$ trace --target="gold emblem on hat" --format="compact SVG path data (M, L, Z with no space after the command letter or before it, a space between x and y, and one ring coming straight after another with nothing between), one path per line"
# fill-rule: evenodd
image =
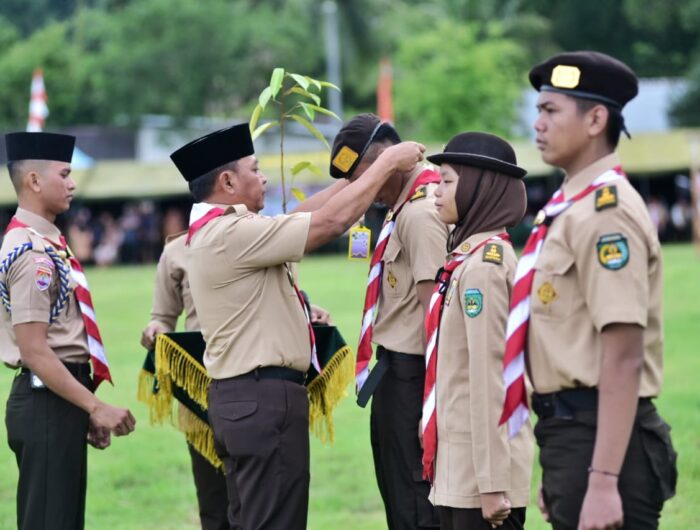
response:
M391 288L394 289L396 286L398 282L397 278L395 277L391 271L389 271L387 276L387 280Z
M552 284L547 281L541 285L537 292L539 298L543 305L546 305L552 302L557 296L557 294Z
M343 146L338 152L332 161L332 165L334 166L344 173L348 172L358 158L359 154L347 146Z
M471 249L471 245L468 243L463 243L460 247L460 251L465 253L469 251Z
M566 65L558 65L552 70L551 81L551 86L558 88L573 89L579 85L581 72L578 67Z
M536 216L534 221L534 225L537 226L543 223L545 219L546 215L544 211L545 210L540 210Z

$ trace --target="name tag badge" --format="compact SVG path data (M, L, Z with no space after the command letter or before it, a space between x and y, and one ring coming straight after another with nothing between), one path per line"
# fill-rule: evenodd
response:
M348 259L358 261L362 260L367 261L370 257L371 230L363 226L355 226L349 230L348 251Z

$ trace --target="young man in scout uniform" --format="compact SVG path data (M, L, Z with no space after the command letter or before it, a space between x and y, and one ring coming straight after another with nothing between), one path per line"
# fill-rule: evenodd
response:
M410 171L422 158L423 146L410 141L387 150L357 183L336 185L302 203L298 213L273 217L258 215L264 204L266 178L258 168L248 124L240 124L193 141L170 156L188 183L197 203L193 206L185 254L185 266L207 349L203 362L213 380L209 390L209 418L213 428L218 452L225 465L227 483L235 481L240 497L243 528L265 528L306 529L308 505L309 469L308 397L303 382L311 361L319 368L310 320L302 294L297 287L288 264L300 261L304 254L341 235L360 218L388 176L397 171Z
M637 75L624 64L606 55L589 51L560 54L532 68L529 81L540 93L537 105L540 114L534 124L543 161L565 170L565 181L539 215L520 262L513 291L504 364L508 389L502 422L508 421L513 434L527 414L524 380L525 353L534 390L532 405L539 418L535 431L543 470L542 501L550 522L557 529L657 528L663 502L674 494L676 477L675 457L666 423L659 417L651 400L660 393L662 373L662 268L660 244L643 201L624 175L615 150L623 127L622 107L638 93Z
M129 410L111 406L97 399L93 391L102 380L111 380L85 276L55 223L56 216L68 210L75 189L70 166L75 140L72 136L47 133L12 133L5 136L10 177L18 198L18 209L6 230L0 253L0 287L2 332L0 336L0 358L7 367L18 370L6 407L6 423L9 446L15 454L19 470L17 497L17 524L22 529L76 530L84 527L85 498L87 475L87 441L99 449L109 446L111 433L120 436L132 432L136 421Z
M372 447L378 486L384 502L388 526L391 530L439 527L439 519L428 499L430 485L422 477L421 450L417 427L420 420L425 372L424 355L425 347L423 322L434 285L435 275L443 260L448 232L447 226L440 221L434 206L433 193L440 176L434 169L420 165L410 171L393 173L373 199L391 208L374 252L365 304L356 371L361 406L373 395L370 418ZM346 123L335 138L332 150L330 172L333 177L353 181L361 176L387 148L401 141L393 127L372 114L361 114ZM372 343L377 345L378 364L368 376L369 363L372 355Z
M158 263L156 274L151 320L142 333L141 344L149 350L154 349L156 334L174 331L179 316L185 311L185 330L190 331L200 330L184 266L184 259L186 231L168 238ZM240 529L239 516L239 504L235 490L228 496L225 477L221 471L217 469L193 447L188 444L199 509L200 522L203 530L217 530ZM230 502L232 508L235 524L229 525L227 513Z

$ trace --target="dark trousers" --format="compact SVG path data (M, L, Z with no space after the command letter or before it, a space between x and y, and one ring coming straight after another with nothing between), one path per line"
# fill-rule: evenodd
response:
M377 353L378 357L386 355L390 357L390 366L372 396L370 425L371 431L371 441L377 482L384 504L389 530L404 530L420 528L440 528L438 513L428 499L430 484L422 479L422 452L418 437L419 422L421 418L425 371L424 358L420 356L398 354L379 347Z
M20 530L82 530L84 526L85 503L87 479L87 435L89 424L89 414L66 401L47 389L30 389L29 373L22 373L14 379L6 409L6 425L9 446L15 455L19 471L17 495L17 525ZM92 383L88 375L77 377L87 388L92 388Z
M279 379L232 379L214 380L209 387L209 420L214 430L216 450L224 464L227 484L229 488L229 522L233 525L235 521L231 492L237 491L240 499L240 519L243 530L306 530L309 487L309 404L306 389L303 385Z
M441 526L441 530L493 530L491 524L483 518L481 508L468 509L447 507L440 506L439 510ZM523 530L524 528L526 513L526 509L522 507L520 508L513 508L509 516L498 529L501 530Z
M641 400L618 483L623 506L624 528L632 530L656 529L664 500L669 498L675 493L676 471L676 454L671 444L670 429L657 413L653 404L648 400ZM579 411L572 420L553 417L539 420L535 428L535 433L540 450L540 460L543 470L542 482L544 499L550 515L550 522L555 530L576 530L588 482L588 469L592 460L596 431L596 411Z
M240 530L240 508L236 492L233 496L232 505L236 523L232 525L228 522L227 514L229 502L225 477L222 471L216 468L188 443L188 449L190 454L192 471L195 484L202 530Z

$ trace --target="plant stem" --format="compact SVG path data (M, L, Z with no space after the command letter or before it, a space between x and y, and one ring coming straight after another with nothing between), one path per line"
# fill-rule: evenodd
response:
M280 98L281 109L280 114L280 169L282 188L283 200L282 204L283 208L283 213L287 214L287 199L285 178L284 165L284 130L285 126L284 99L283 93Z

